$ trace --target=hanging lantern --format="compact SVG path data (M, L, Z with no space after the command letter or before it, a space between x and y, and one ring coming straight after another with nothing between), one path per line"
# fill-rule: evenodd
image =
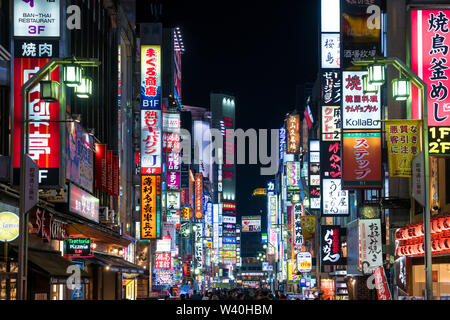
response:
M89 77L83 76L82 80L80 85L75 87L75 92L78 98L89 98L92 94L92 79Z
M72 64L64 66L63 71L64 69L63 75L63 79L66 86L72 87L76 87L80 85L81 85L82 75L82 69L79 65L75 64Z
M363 88L363 94L367 94L371 93L375 94L378 93L378 86L374 85L370 83L369 83L367 74L362 76Z
M404 78L397 78L392 80L392 90L393 98L398 101L402 101L407 100L411 93L411 84L409 80Z
M59 84L57 81L47 80L42 80L44 81L40 81L39 86L40 84L40 99L46 102L50 102L51 103L60 101L59 100Z
M368 67L368 82L373 85L379 86L384 84L385 80L385 66L384 64L374 63Z

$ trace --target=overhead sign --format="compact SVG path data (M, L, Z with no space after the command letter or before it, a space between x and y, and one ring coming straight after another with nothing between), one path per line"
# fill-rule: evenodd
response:
M47 1L49 0L14 0L13 4L14 26L14 37L60 37L60 11L61 9L59 0Z
M69 210L95 222L99 222L99 199L95 197L71 183L70 182L69 205Z
M354 130L381 129L381 109L380 90L376 93L364 95L363 93L362 76L367 74L367 71L342 71L343 84L342 117L342 129L347 129Z
M343 170L342 189L366 188L382 188L381 155L381 132L377 132L361 132L343 133L343 150L342 154Z
M0 241L7 242L9 242L15 240L19 235L19 216L14 213L10 212L0 212Z
M386 120L386 131L388 148L389 166L389 177L411 177L412 173L411 168L411 162L421 150L421 145L420 136L422 132L421 120L414 120L404 119L400 120Z
M141 109L161 109L161 45L141 45Z
M448 43L447 39L449 28L450 10L411 10L411 65L412 71L416 74L424 81L427 86L427 112L428 126L450 126L450 97L448 96L450 84L449 76ZM422 119L420 91L414 86L412 88L412 119Z
M92 257L95 255L94 254L91 248L91 239L89 238L69 238L64 240L64 254L65 256L71 258Z

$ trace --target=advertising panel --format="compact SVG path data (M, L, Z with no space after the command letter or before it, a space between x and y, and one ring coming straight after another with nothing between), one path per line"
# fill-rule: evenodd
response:
M362 130L381 129L381 110L380 89L376 94L374 93L363 95L362 75L367 75L367 71L343 71L342 74L343 84L342 115L342 128L352 130Z
M297 262L297 268L298 272L311 272L312 266L312 257L310 253L308 252L301 252L296 255Z
M322 265L339 265L343 264L343 259L341 249L341 242L340 238L341 232L341 227L334 225L321 225L321 257Z
M170 190L179 190L180 188L180 171L168 171L167 176L167 189Z
M332 142L328 142L323 141L321 144L321 166L320 171L322 179L327 178L341 178L342 174L341 147L341 141Z
M40 85L38 84L29 92L29 112L28 119L32 121L43 121L29 123L28 142L28 155L35 161L39 167L39 186L58 186L60 173L60 138L59 125L60 115L59 102L51 103L45 102L40 99ZM21 86L39 71L50 59L48 58L14 58L14 120L13 153L14 183L19 185L20 163L21 133ZM59 82L59 67L50 74L50 79Z
M293 206L292 225L292 229L293 233L292 237L293 239L292 244L294 247L297 246L302 246L304 242L303 237L302 231L301 220L302 215L304 215L304 208L303 204L299 203L301 204L296 204Z
M448 97L448 91L450 84L448 66L448 45L445 41L449 28L450 10L411 10L411 69L416 74L424 81L427 86L427 114L428 126L450 126L450 97ZM412 86L412 119L422 119L422 115L420 91L414 86Z
M309 205L310 209L320 209L321 205L321 198L320 175L320 153L321 145L319 140L309 140L309 153L310 157L309 162L309 170L308 174L310 179L309 184L309 191L310 195L309 200Z
M178 113L163 113L163 130L166 132L179 132L181 123L180 120L180 114Z
M95 144L95 186L105 192L107 191L107 158L106 160L107 154L107 145L105 144Z
M155 269L170 269L172 268L171 263L171 253L169 252L155 252L155 264L154 262Z
M400 120L386 120L386 130L388 150L389 166L389 177L412 177L412 161L421 151L421 145L420 136L422 131L421 122L420 120L414 120L404 119Z
M162 139L161 124L161 110L141 110L141 148L140 152L141 166L141 172L146 174L150 173L155 174L161 173L161 143Z
M261 216L244 216L240 219L242 219L242 232L261 232Z
M141 45L141 109L161 109L161 45Z
M286 167L287 185L288 189L291 188L299 188L300 182L300 162L292 162L290 161L286 163Z
M98 199L90 194L74 185L74 184L70 183L69 204L69 210L95 222L99 222L99 199Z
M168 191L167 194L167 209L170 210L180 210L181 206L181 193L178 191Z
M141 197L142 201L141 214L141 239L153 239L157 238L157 203L156 186L156 182L157 178L153 175L141 175Z
M343 160L343 172L342 187L343 189L366 188L382 188L381 155L381 132L354 132L352 133L343 133Z
M13 15L14 37L60 37L60 0L55 0L51 1L45 0L31 0L27 1L21 0L13 0Z
M287 118L286 122L287 138L287 142L286 153L291 154L298 154L300 151L300 134L299 130L300 126L300 116L298 115L289 115Z

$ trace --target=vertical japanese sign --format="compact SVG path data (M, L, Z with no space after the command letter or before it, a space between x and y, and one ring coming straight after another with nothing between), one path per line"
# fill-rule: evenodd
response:
M156 182L157 178L153 175L141 175L141 200L142 204L141 213L141 239L153 239L157 238L157 233L156 235L157 227L157 209Z
M195 252L194 256L196 268L200 269L200 271L203 267L204 262L203 259L204 258L203 251L203 227L202 223L196 223L195 225L197 228L194 234L195 248L194 246Z
M418 75L427 85L428 126L450 126L450 97L448 97L448 90L450 83L448 76L449 62L447 56L449 50L446 38L449 31L449 24L450 10L411 10L411 65L412 71ZM422 115L420 94L419 90L413 85L412 92L412 119L421 119Z
M111 150L107 150L107 158L106 156L107 164L107 191L111 196L113 193L113 151Z
M341 183L341 179L323 179L322 182L322 216L345 216L349 214L348 190L342 190Z
M119 196L120 192L120 173L119 160L119 156L114 155L113 158L113 195L115 196Z
M195 219L200 219L202 218L203 210L203 177L201 173L197 173L195 176Z
M332 178L334 179L342 177L342 173L341 154L342 146L340 140L335 142L321 142L321 153L320 157L321 165L321 176L323 179L328 178Z
M343 263L343 259L341 249L341 242L340 238L341 234L341 229L339 226L331 225L321 225L321 257L322 265L339 265Z
M320 209L321 196L320 183L320 140L309 140L309 157L310 155L309 164L309 177L310 179L309 188L310 198L309 196L310 206L311 209Z
M300 134L299 130L300 122L299 118L300 119L299 115L289 115L287 118L286 122L287 138L287 151L285 151L289 154L298 154L300 151Z
M278 207L277 196L273 194L268 194L267 198L268 198L268 233L269 240L268 238L269 243L273 246L269 246L269 254L275 254L274 248L278 247L277 246L278 241L277 234L275 230L278 219Z
M287 185L288 189L291 188L299 188L300 184L300 162L299 162L290 161L286 163L286 171Z
M161 142L162 138L161 125L161 110L141 110L141 151L140 155L141 163L141 172L144 174L161 174Z
M342 71L343 83L342 116L342 129L355 130L381 129L381 121L380 89L376 94L363 94L362 76L368 73L365 71Z
M30 122L29 126L28 143L28 154L39 165L39 184L47 186L59 186L60 164L60 140L59 123L60 117L59 102L51 103L45 102L40 99L40 85L38 84L29 92L29 106L28 119L32 121L41 121L39 122ZM14 183L19 184L21 136L21 87L26 82L44 66L51 59L47 58L20 58L14 57L14 118L13 155ZM59 67L50 74L50 80L59 81ZM36 55L37 45L30 49L27 43L25 43L24 51L31 50ZM30 56L36 56L31 53Z
M376 56L382 56L381 47L381 39L382 35L381 30L381 13L384 8L384 0L358 1L345 0L341 2L341 26L342 48L342 68L347 68L353 66L352 61L374 58Z
M359 132L347 133L349 132L343 134L343 160L343 173L342 186L344 189L363 188L382 188L381 157L381 132Z
M141 45L141 109L161 109L161 45Z
M105 144L95 144L95 182L96 188L98 188L105 192L107 191L107 159L106 161L107 153L107 145Z
M341 110L340 106L322 106L321 112L322 118L322 141L341 141Z
M79 188L73 184L70 184L69 197L69 210L95 222L99 222L99 199L91 195L85 191Z
M292 223L293 233L293 246L302 246L304 241L303 240L301 221L301 218L304 214L304 207L302 203L298 204L295 204L293 207Z
M381 227L380 219L359 219L359 270L366 274L372 274L373 270L378 267L383 265L382 256L382 250Z
M171 253L169 252L156 252L155 255L155 265L154 263L155 269L170 269L172 268L171 263Z
M373 270L377 292L378 300L392 300L387 281L384 269L382 266L380 266Z
M401 120L386 120L386 129L389 163L389 177L412 177L412 168L411 164L413 159L420 153L421 149L420 135L422 131L420 120L413 120L405 119Z
M322 105L327 106L340 106L341 102L342 90L342 79L340 70L330 70L328 71L323 71L322 74L322 84L321 82L322 92L321 96L322 100Z
M322 69L329 68L340 68L341 63L340 54L340 33L321 33L321 54L322 52L321 65Z

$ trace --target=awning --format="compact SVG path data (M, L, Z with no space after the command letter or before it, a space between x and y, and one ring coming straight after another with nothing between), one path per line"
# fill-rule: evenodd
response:
M100 230L89 226L85 224L69 224L68 227L68 231L71 237L88 237L96 241L109 243L114 244L125 247L127 247L131 242L130 240L123 237L106 228L104 232Z
M101 253L95 252L93 258L88 258L85 260L90 262L98 264L102 266L109 266L110 271L123 273L134 274L144 274L146 270L141 267L137 265L127 261L119 257Z
M71 272L67 272L69 266L75 265L68 259L62 257L58 251L54 251L34 250L31 248L29 248L28 253L28 260L40 269L41 269L50 276L52 283L58 283L65 282L70 275L74 274ZM89 283L89 274L82 270L80 270L80 275L83 283Z

